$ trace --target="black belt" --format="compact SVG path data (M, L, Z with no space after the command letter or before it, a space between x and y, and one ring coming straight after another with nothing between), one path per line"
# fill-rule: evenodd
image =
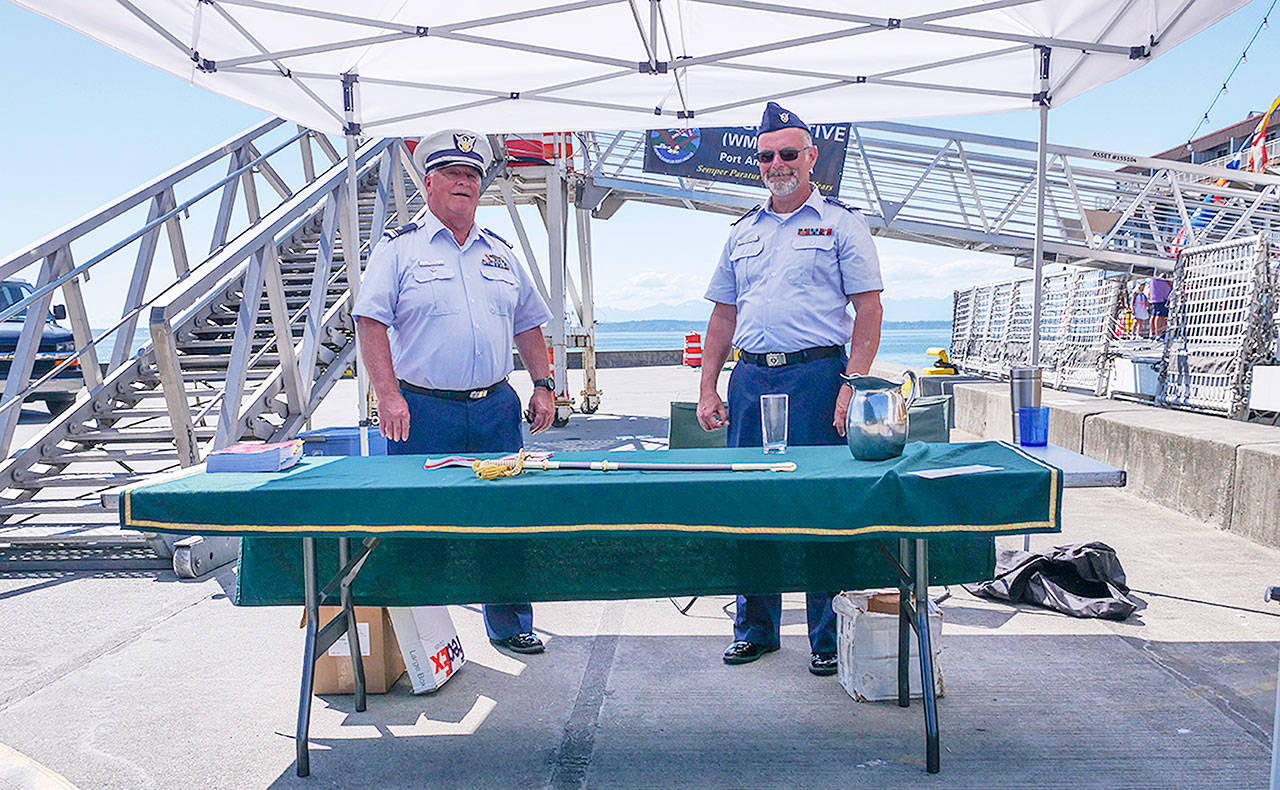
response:
M739 355L740 360L759 366L770 367L779 367L819 359L840 356L843 352L843 346L834 345L832 346L814 347L792 352L778 352L756 353L742 351Z
M469 390L448 390L424 388L410 383L403 380L399 380L400 387L404 390L417 394L457 401L473 401L482 399L494 393L507 384L507 377L488 387Z

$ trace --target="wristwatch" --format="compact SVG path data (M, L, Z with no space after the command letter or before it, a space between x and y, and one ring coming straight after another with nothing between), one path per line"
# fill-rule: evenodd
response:
M543 378L536 379L532 382L534 387L541 387L546 389L549 391L554 393L555 389L555 381L553 377L545 377Z

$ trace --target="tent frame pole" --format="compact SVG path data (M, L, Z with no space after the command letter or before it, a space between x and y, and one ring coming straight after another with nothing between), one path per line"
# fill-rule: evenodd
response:
M367 704L365 681L358 630L348 580L341 585L342 612L322 629L319 624L316 572L316 547L314 538L303 538L305 600L307 627L304 639L304 655L296 736L296 773L300 778L310 775L308 731L313 684L315 658L343 633L347 635L352 664L355 711L365 711ZM358 77L354 72L342 75L345 117L346 159L346 202L340 230L343 243L344 265L349 292L350 305L353 310L359 288L362 268L358 205L358 174L356 160L360 131L357 115L356 85ZM360 456L368 456L368 378L363 366L357 337L355 343L354 364L358 383ZM339 565L345 568L351 555L350 537L339 537ZM371 235L377 231L375 224L371 222Z
M1049 47L1038 47L1037 70L1040 83L1040 91L1037 95L1039 119L1039 130L1037 146L1036 194L1033 252L1033 291L1030 356L1029 365L1039 366L1041 359L1040 337L1043 299L1044 228L1047 176L1047 133L1050 104L1049 92L1049 76L1051 51ZM1024 535L1023 550L1030 551L1030 533Z
M342 74L345 126L347 186L344 209L345 219L341 228L344 258L344 268L349 291L350 306L353 310L357 298L362 275L360 235L358 205L358 178L356 157L361 129L358 120L358 98L356 89L358 74L350 72ZM358 391L358 425L360 456L369 456L369 444L366 430L369 424L368 395L369 385L357 337L354 352L354 362Z
M1050 47L1038 47L1037 70L1041 90L1037 95L1039 118L1039 131L1037 149L1036 194L1034 236L1032 260L1034 275L1031 333L1030 364L1035 367L1041 363L1040 334L1043 299L1044 226L1047 178L1047 139L1048 115L1050 107L1049 88Z

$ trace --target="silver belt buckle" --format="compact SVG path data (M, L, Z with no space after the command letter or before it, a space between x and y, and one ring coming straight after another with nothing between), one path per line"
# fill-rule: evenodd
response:
M786 354L783 352L769 352L765 354L765 363L767 367L771 367L784 366L786 363Z
M488 393L488 389L479 389L477 390L472 390L469 394L469 398L473 400L477 400L486 397Z

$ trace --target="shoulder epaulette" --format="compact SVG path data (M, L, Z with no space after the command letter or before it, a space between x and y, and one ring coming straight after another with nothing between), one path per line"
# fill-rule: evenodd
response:
M837 206L851 213L857 214L861 213L857 209L833 197L824 197L824 202Z
M393 229L387 230L384 234L384 238L389 239L394 239L400 236L411 232L417 230L419 226L415 223L408 223Z
M487 228L482 227L482 231L486 234L496 239L509 248L514 249L512 244L495 232Z
M763 204L758 204L736 219L731 225L735 225L759 211L761 210Z

